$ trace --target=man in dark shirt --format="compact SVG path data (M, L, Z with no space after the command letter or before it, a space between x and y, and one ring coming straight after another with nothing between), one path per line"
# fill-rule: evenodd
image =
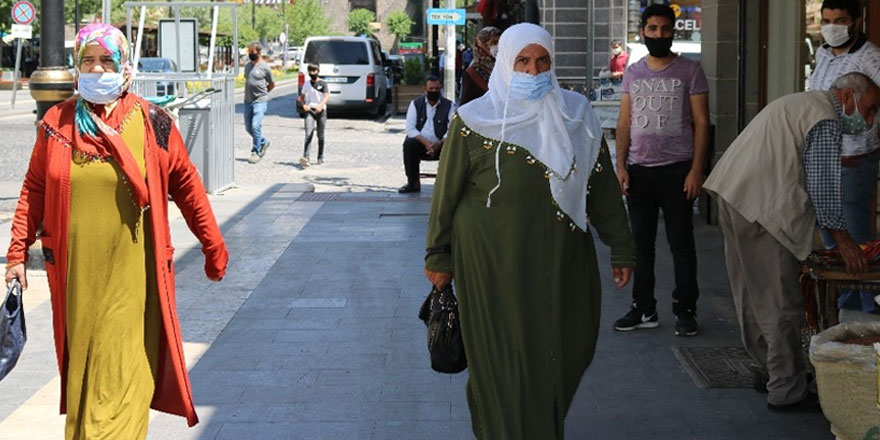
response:
M245 82L244 111L245 129L252 137L253 141L252 150L249 162L254 165L265 155L270 143L262 134L261 126L263 117L266 111L269 98L269 93L273 90L275 85L270 66L261 59L261 44L254 42L248 46L248 56L250 60L245 66Z

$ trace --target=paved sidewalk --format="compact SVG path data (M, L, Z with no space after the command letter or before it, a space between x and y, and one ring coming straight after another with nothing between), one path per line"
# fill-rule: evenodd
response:
M303 185L238 188L211 198L232 254L228 276L216 285L204 279L201 253L179 216L172 218L177 271L178 305L200 424L190 430L183 419L155 412L150 428L150 439L472 439L464 389L467 374L441 375L428 369L424 326L415 316L429 286L422 273L424 241L430 193L407 197L388 192L334 193L306 193ZM677 346L739 346L739 339L725 274L720 231L697 220L697 239L701 270L700 337L684 339L673 336L671 306L671 258L663 236L658 240L657 291L661 325L658 329L624 334L612 331L611 323L629 307L629 290L615 292L611 286L607 247L598 246L604 289L602 326L596 358L584 377L567 419L567 439L830 439L828 424L821 415L781 415L767 411L764 397L749 389L699 389L679 364L670 348ZM4 440L59 438L64 420L57 413L58 380L52 351L46 291L32 272L33 287L26 296L30 340L20 365L0 386L0 437ZM8 239L8 223L0 224L0 243Z

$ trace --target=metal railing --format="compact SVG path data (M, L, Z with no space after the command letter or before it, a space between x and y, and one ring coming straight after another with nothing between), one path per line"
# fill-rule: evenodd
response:
M219 12L221 7L231 7L233 23L237 22L236 3L182 2L126 2L125 6L127 17L127 34L131 45L133 8L140 8L137 38L132 52L133 64L137 67L142 45L144 24L147 8L172 8L175 22L175 35L180 35L180 8L205 7L213 9L212 29L207 67L203 72L197 61L195 72L180 72L180 44L176 46L177 72L159 73L144 73L135 71L131 89L134 93L152 100L165 95L175 95L175 99L164 104L175 116L191 161L199 171L206 189L210 193L217 193L234 186L234 153L235 79L239 71L239 57L234 55L234 69L230 72L215 73L213 61ZM233 47L237 56L238 36L237 27L233 33Z

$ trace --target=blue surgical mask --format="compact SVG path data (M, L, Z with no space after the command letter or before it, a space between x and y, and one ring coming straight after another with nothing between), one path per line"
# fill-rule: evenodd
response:
M844 112L841 116L840 120L842 124L842 129L845 134L850 135L858 135L869 129L867 122L856 106L856 108L852 115L848 115ZM858 98L854 96L855 102L858 102Z
M125 79L122 73L112 72L106 72L102 73L79 73L77 90L82 98L91 103L96 104L107 104L117 99L124 92Z
M511 79L509 94L510 98L516 100L538 100L547 94L552 88L552 76L550 71L536 75L532 75L521 72L513 72Z

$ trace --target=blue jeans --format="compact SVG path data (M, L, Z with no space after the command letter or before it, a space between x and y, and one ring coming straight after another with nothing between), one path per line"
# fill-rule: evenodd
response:
M842 167L841 182L844 215L848 231L856 243L862 244L873 240L871 233L871 223L874 219L874 215L871 211L872 197L873 199L880 162L880 150L878 150L861 159L855 167ZM870 313L880 313L880 309L873 299L876 293L852 291L840 291L838 299L838 308L858 310ZM829 233L825 230L821 230L822 239L827 248L835 248L836 244Z
M267 110L267 102L253 102L251 103L245 103L244 116L245 128L247 132L253 138L252 153L261 154L263 146L268 142L262 135L262 131L261 127L263 118Z

